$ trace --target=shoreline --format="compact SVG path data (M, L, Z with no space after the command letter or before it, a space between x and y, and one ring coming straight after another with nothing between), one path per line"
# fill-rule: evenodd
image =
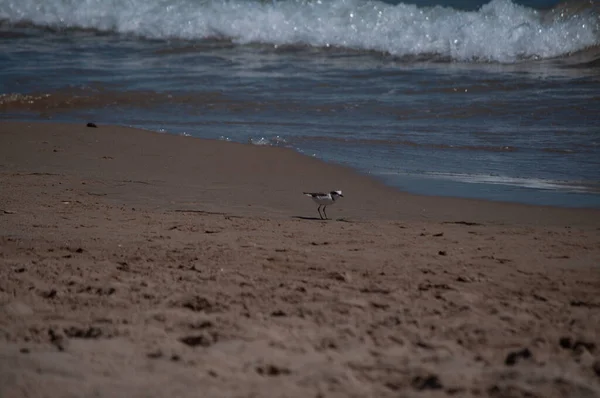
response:
M398 178L384 174L373 174L366 170L351 166L304 154L298 148L282 146L274 146L283 149L289 149L301 155L317 159L327 165L332 165L346 168L361 176L367 177L398 192L416 197L435 197L452 199L490 202L502 204L564 209L600 210L600 196L592 192L565 192L558 190L551 190L542 194L543 199L538 199L538 204L534 198L541 190L516 185L513 197L501 189L496 191L497 184L487 182L473 183L456 180L436 179L425 176L405 175ZM215 138L204 138L170 132L159 132L148 128L119 125L101 125L105 128L116 127L130 129L158 134L165 134L209 141L222 141ZM32 123L51 124L71 126L81 126L82 124L71 121L48 122L39 120L35 119L17 119L7 123ZM397 179L414 187L405 190L399 186L401 182L394 183L389 181ZM572 194L580 197L576 200L570 202L566 198ZM244 145L255 145L248 142L230 141L224 141ZM449 193L445 194L436 193L444 186ZM424 181L436 181L432 183L424 183ZM557 184L561 181L554 181L552 183ZM431 188L436 184L439 188ZM554 198L546 196L554 194ZM508 185L502 189L507 189Z
M600 396L600 301L600 228L597 211L555 209L403 194L341 166L330 165L287 149L206 140L123 128L1 122L0 133L0 397L196 397L199 391L210 397L406 397ZM335 185L345 193L339 204L327 209L330 221L319 221L315 204L301 192Z
M0 132L7 134L12 129L33 128L38 143L26 148L43 155L47 171L55 171L51 166L53 157L65 157L65 149L71 145L68 138L62 135L65 129L79 140L87 141L87 149L98 151L96 160L85 159L86 171L94 173L93 167L102 167L135 181L138 170L128 171L128 160L120 150L109 145L116 140L125 141L127 146L148 146L151 155L138 157L132 161L141 162L157 177L158 185L148 181L141 183L149 191L158 190L159 195L164 197L166 188L174 189L170 202L179 202L183 207L195 202L193 197L210 202L215 197L198 185L209 185L212 191L227 189L226 181L233 180L231 199L224 203L245 214L257 214L254 210L258 208L275 216L293 213L297 216L310 216L312 212L301 192L341 189L345 192L344 204L333 207L340 211L339 216L366 219L462 221L525 224L586 225L600 225L600 209L596 208L549 206L456 197L422 195L405 192L387 184L380 179L346 166L328 162L299 153L293 149L198 138L127 127L103 125L96 129L72 123L22 122L4 122L0 123ZM194 161L194 149L198 156L215 156L231 152L230 156L242 160L239 165L233 160L215 163L215 174L199 173L195 176L188 172L190 168L201 168L201 161ZM168 162L159 167L148 162L147 156L160 157L160 146L172 152L185 151L184 162L177 162L175 154L164 154ZM269 198L269 189L280 190L287 198ZM243 179L235 175L238 166L248 170ZM98 148L91 148L91 136L99 144ZM49 134L47 144L41 144L44 134ZM187 191L169 185L187 185ZM45 151L53 144L57 152ZM243 196L248 199L248 203L235 199ZM5 158L11 158L11 153L0 153ZM252 159L265 156L265 161ZM18 159L12 159L13 164L18 164ZM223 174L221 181L218 174Z

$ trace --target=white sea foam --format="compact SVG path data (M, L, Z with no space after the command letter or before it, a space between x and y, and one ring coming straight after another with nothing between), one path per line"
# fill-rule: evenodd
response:
M270 140L264 137L259 137L261 138L251 138L249 139L249 143L259 146L264 146L271 145L271 144Z
M598 16L590 13L545 22L538 11L515 4L508 0L493 0L476 11L468 12L445 7L420 8L414 5L402 4L392 5L377 1L353 0L294 0L272 1L224 0L139 0L117 1L79 0L0 0L0 19L14 23L26 21L43 26L95 29L135 35L154 39L177 38L185 39L226 38L240 44L259 42L274 45L305 45L321 47L333 46L359 50L374 50L398 56L435 55L462 61L483 61L514 62L521 59L556 57L600 44Z
M599 184L574 181L563 181L537 178L517 177L483 174L438 173L424 173L422 177L455 181L466 183L499 185L512 186L542 190L548 190L572 192L598 192Z
M286 140L283 138L279 136L276 136L268 138L266 137L253 138L249 138L248 142L254 145L261 146L282 146L286 144Z

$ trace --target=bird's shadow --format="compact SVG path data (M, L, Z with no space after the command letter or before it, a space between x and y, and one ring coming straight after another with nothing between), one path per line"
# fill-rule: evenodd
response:
M297 216L292 216L292 218L304 220L321 221L326 221L326 220L316 217Z
M331 219L331 218L326 219L322 219L317 217L295 216L292 216L292 218L304 220L317 221L329 221L348 222L353 222L349 220L344 218Z

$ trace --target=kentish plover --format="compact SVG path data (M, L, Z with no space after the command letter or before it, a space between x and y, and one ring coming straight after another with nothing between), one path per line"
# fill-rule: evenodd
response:
M316 192L304 192L303 194L311 197L314 202L318 204L318 211L321 219L327 219L327 215L325 211L326 207L335 203L335 202L339 197L343 197L342 190L335 190L337 191L332 191L328 193ZM321 206L323 206L323 213L325 217L321 214Z

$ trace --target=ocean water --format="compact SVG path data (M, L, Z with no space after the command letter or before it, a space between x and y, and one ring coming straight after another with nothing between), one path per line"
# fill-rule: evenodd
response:
M346 165L408 192L573 207L600 207L600 4L596 1L509 0L475 1L460 0L392 1L342 0L0 0L0 120L36 120L125 125L168 133L294 148L307 155Z

